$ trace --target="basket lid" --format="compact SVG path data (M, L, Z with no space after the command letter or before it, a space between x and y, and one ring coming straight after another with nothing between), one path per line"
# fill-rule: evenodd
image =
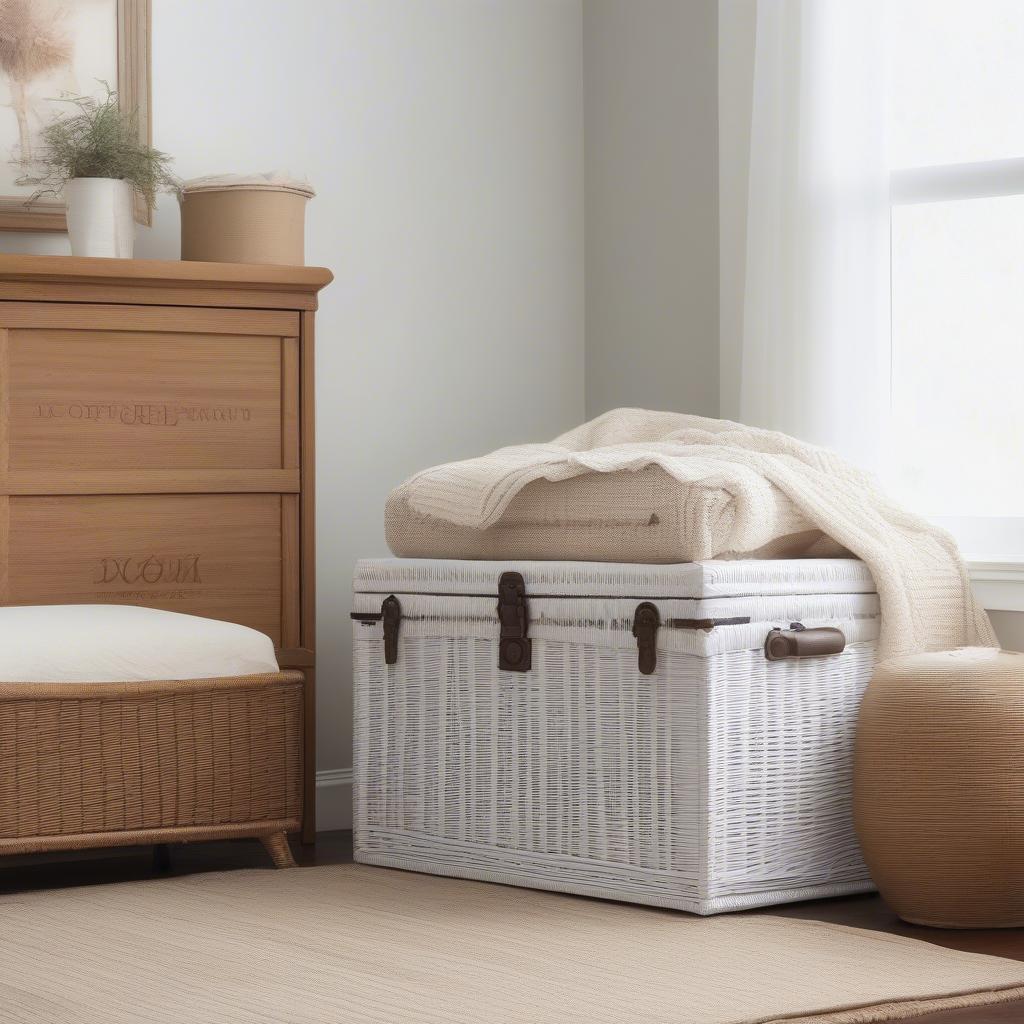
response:
M500 575L507 571L521 572L529 594L536 596L695 598L816 594L873 594L877 590L866 564L856 559L717 560L667 565L587 562L519 561L487 561L393 558L360 560L355 567L354 593L392 593L481 596L494 592Z
M190 179L183 183L181 189L182 195L204 192L243 190L263 190L293 193L308 198L315 196L315 191L308 181L291 176L289 172L281 170L247 174L232 174L208 175Z

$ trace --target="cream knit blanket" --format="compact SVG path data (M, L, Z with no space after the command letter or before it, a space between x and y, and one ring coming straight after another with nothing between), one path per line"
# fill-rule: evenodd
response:
M588 473L630 472L656 464L687 489L725 490L733 497L732 550L745 550L744 535L758 521L775 514L774 484L812 524L867 564L875 580L882 608L881 658L968 645L997 645L987 614L975 603L964 563L952 538L944 531L894 505L879 492L871 478L832 453L783 434L703 417L634 409L613 410L548 443L508 447L479 458L442 465L415 475L402 488L413 512L482 531L497 523L515 496L534 480L562 481Z

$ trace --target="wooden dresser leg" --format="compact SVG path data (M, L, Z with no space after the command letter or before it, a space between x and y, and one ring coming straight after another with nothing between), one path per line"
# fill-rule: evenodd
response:
M296 866L293 858L287 837L285 832L281 831L268 835L262 836L261 840L276 868L287 868Z

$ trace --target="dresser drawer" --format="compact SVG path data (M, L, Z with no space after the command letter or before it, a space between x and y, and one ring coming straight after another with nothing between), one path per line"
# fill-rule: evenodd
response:
M278 646L295 647L299 643L298 572L298 497L291 495L257 494L66 496L14 496L0 499L0 604L109 603L142 605L243 623L269 635Z
M273 311L175 309L17 303L0 303L0 375L8 417L1 439L0 470L6 470L6 492L23 494L141 490L298 490L298 317Z

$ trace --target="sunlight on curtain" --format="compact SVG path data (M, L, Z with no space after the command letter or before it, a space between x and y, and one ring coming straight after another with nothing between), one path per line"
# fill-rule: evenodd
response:
M746 221L745 281L739 367L739 417L745 422L782 431L836 449L868 468L882 469L888 407L889 314L889 192L885 108L883 6L880 0L762 0L757 4Z
M834 448L878 475L897 500L949 528L971 556L1021 560L1024 555L1024 403L1019 398L1024 362L1024 0L721 0L720 75L722 414Z
M898 498L949 527L969 553L1020 558L1024 551L1024 403L1020 398L1024 367L1024 8L1020 0L901 0L889 10L890 72L889 136L893 179L892 236L892 412L894 432L904 446L892 465L891 486Z
M897 206L893 210L893 346L892 391L893 424L901 439L901 448L893 452L892 483L900 497L926 514L945 516L1004 516L1024 513L1024 404L1021 399L1024 359L1021 329L1024 324L1024 195Z
M1024 4L1019 0L894 0L886 10L886 29L891 45L889 80L890 154L892 168L935 166L1024 156Z

